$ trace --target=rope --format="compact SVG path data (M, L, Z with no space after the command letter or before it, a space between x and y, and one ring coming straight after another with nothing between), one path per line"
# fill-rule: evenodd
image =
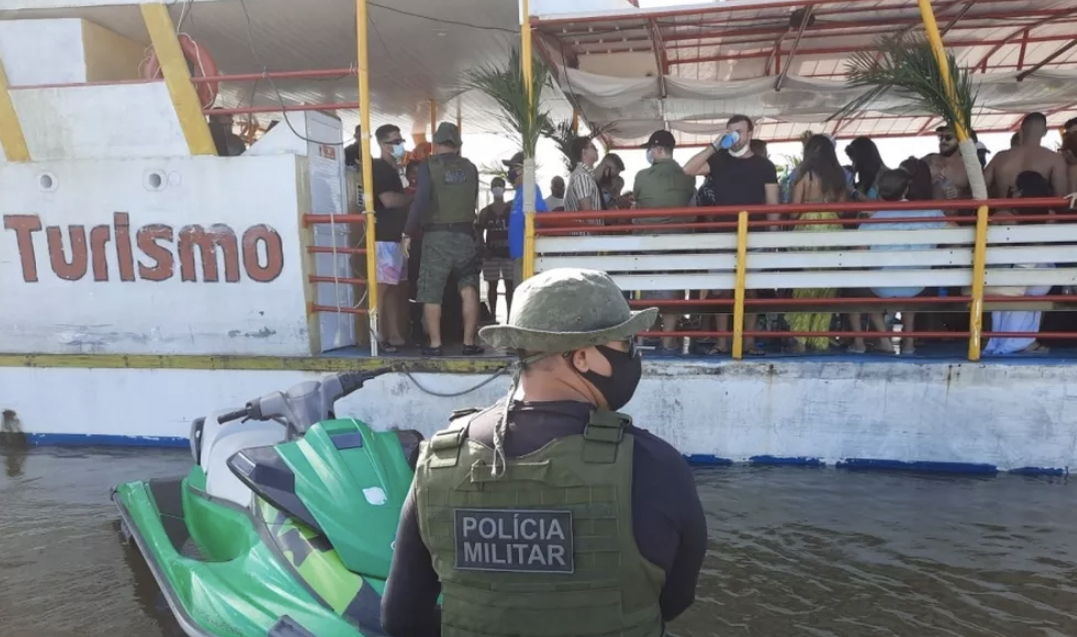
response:
M452 398L459 397L474 392L490 383L511 369L514 364L507 364L501 367L487 378L478 384L470 388L461 391L448 393L438 392L423 386L414 376L408 368L406 364L401 364L398 369L402 373L421 391L432 396L444 398Z

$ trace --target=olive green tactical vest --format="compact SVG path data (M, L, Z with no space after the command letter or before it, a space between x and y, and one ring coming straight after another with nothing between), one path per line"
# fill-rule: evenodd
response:
M466 437L470 417L461 418L423 444L415 478L415 492L421 535L432 556L443 590L442 633L445 637L659 637L663 631L659 599L666 573L641 556L634 538L631 511L633 436L623 431L630 418L610 411L595 411L583 434L561 438L526 456L508 460L504 476L492 478L493 450Z
M431 210L428 218L428 224L472 223L476 220L477 171L470 161L458 156L435 155L429 158L429 168L432 180Z

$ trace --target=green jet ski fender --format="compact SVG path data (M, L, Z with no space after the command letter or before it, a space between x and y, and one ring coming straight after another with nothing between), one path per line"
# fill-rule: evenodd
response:
M192 425L191 448L196 464L184 478L125 483L112 492L126 532L144 557L181 628L191 637L373 637L384 635L380 620L380 602L391 559L399 513L411 482L422 436L416 431L375 431L359 420L335 418L333 404L386 369L368 373L335 374L320 381L306 381L284 392L274 392L248 403L243 409L199 419Z

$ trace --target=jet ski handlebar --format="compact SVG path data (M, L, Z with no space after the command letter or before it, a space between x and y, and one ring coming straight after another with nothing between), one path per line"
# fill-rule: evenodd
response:
M222 424L239 419L246 419L262 421L273 420L280 422L296 433L302 433L310 426L323 420L334 418L333 408L336 401L363 387L365 382L395 370L391 366L366 371L344 372L331 375L319 381L309 380L297 384L285 392L275 391L248 402L244 408L223 414L218 417L218 422Z

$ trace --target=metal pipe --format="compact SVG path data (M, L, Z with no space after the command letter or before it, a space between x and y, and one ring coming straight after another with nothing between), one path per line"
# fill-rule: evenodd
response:
M1028 76L1040 69L1071 49L1077 46L1077 37L1067 44L1059 48L1029 69L1020 73L1016 78L1019 83Z
M360 102L344 102L340 103L291 105L257 106L247 107L203 109L203 113L207 115L227 115L288 112L307 111L353 110L360 108Z
M799 47L802 38L807 28L813 13L814 5L808 5L797 33L796 38L788 55L785 66L781 71L779 76L775 83L774 88L775 92L780 91L782 85L792 66L793 61Z
M311 312L330 313L342 313L358 315L364 315L368 314L368 310L364 308L342 307L338 307L313 304L309 307ZM372 348L372 355L376 355L376 338L371 338Z
M734 302L732 356L735 360L740 360L743 356L744 310L746 293L747 257L748 225L749 215L748 211L742 211L738 213L737 228L737 245L736 272L734 294Z
M366 254L366 248L346 247L322 246L307 246L306 250L308 254L348 254L357 255Z
M343 284L364 286L367 284L367 280L361 278L349 277L341 277L314 275L312 275L307 278L312 283L324 283Z
M529 184L527 161L531 162L530 170L533 174L534 158L525 157L525 177L523 181L523 209L525 220L524 244L523 249L522 278L525 280L533 276L535 271L535 190L533 184ZM527 94L528 104L533 104L534 99L533 90L533 64L532 31L530 15L530 0L521 0L521 41L520 56L521 70ZM532 111L529 107L527 114L528 119Z
M970 332L968 344L968 358L971 362L980 360L983 305L985 276L989 206L983 204L977 211L977 220L973 256L973 278L971 294L972 298L970 306Z
M371 356L378 356L378 288L376 278L375 218L373 193L374 189L373 172L370 138L370 110L368 9L367 0L356 0L358 80L360 123L361 136L359 141L360 145L363 186L363 201L359 202L366 217L365 239L366 255L366 275L372 284L367 285L367 295L369 314Z

